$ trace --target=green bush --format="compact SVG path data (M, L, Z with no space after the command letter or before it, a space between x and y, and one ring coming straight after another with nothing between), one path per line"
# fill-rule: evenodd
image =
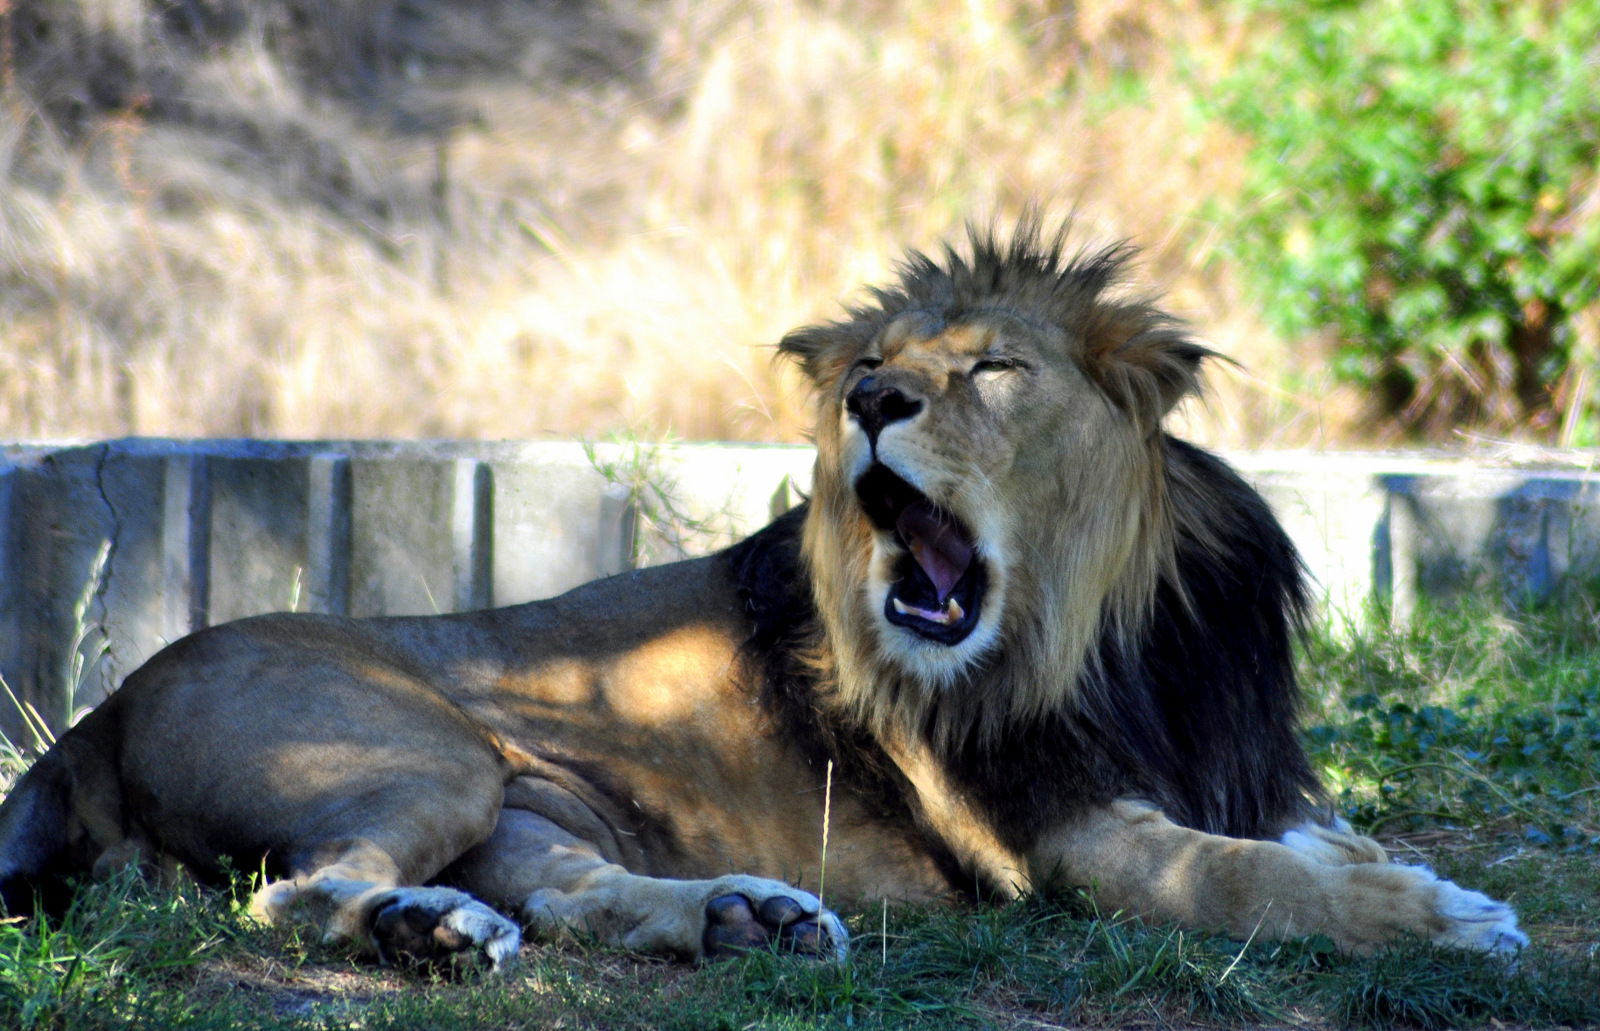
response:
M1414 433L1432 433L1464 421L1499 429L1518 428L1568 443L1600 443L1595 439L1594 340L1581 340L1574 317L1600 300L1600 0L1237 0L1236 14L1249 22L1235 64L1199 86L1204 110L1253 142L1238 208L1223 214L1235 262L1279 330L1294 335L1330 329L1337 339L1334 373L1341 379L1368 387L1381 412Z

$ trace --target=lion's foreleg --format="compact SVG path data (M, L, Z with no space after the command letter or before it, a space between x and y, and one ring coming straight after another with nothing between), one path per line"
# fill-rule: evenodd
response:
M1339 862L1277 842L1234 839L1179 827L1149 805L1122 800L1047 836L1029 856L1035 882L1090 887L1103 905L1157 920L1247 937L1283 938L1323 933L1345 950L1366 951L1409 934L1442 944L1497 952L1514 950L1527 942L1510 907L1436 877L1425 868L1380 862Z
M452 883L519 915L526 926L544 934L582 933L640 952L697 960L735 949L772 946L826 958L842 956L848 936L842 924L815 896L777 881L737 875L701 880L685 880L638 875L605 858L596 846L573 835L549 819L527 810L507 807L490 839L465 855L443 874Z

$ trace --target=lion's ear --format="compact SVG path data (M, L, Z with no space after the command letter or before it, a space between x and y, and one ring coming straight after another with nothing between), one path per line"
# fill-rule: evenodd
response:
M1113 304L1099 306L1088 323L1086 335L1086 362L1089 373L1111 400L1143 425L1153 428L1182 398L1198 392L1201 362L1217 353L1191 340L1180 324L1150 304Z
M842 374L870 342L875 328L860 321L845 321L801 327L786 334L778 344L779 354L797 360L808 378L819 388L834 381Z

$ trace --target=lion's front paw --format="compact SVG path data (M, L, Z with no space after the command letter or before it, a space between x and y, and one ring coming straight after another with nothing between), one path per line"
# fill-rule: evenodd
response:
M732 892L714 897L706 904L706 929L704 933L704 953L709 958L717 958L744 950L774 947L792 953L826 959L843 959L848 938L840 920L808 894L786 889L782 892L759 900L742 893Z
M465 893L442 887L398 888L378 900L372 911L370 937L380 957L388 963L427 962L452 958L479 948L497 972L516 956L520 945L520 932L515 923Z
M1528 938L1519 928L1515 913L1510 906L1480 893L1462 888L1450 881L1439 879L1437 885L1436 906L1445 928L1434 935L1434 940L1441 944L1500 954L1514 953L1528 944Z
M773 947L820 958L839 959L844 957L848 936L839 917L823 908L817 897L778 881L734 874L709 880L681 880L632 875L618 867L606 867L576 891L565 892L548 887L532 893L521 909L527 925L543 933L555 930L582 931L630 949L691 959L719 956L742 949Z
M779 881L733 874L702 883L704 921L701 946L706 957L716 957L747 949L771 947L821 959L842 960L847 953L848 935L840 918L823 907L818 897Z
M1360 893L1350 914L1380 931L1370 939L1374 945L1404 933L1417 934L1441 945L1500 954L1512 954L1529 943L1510 906L1436 876L1426 867L1395 864L1369 864L1345 867Z

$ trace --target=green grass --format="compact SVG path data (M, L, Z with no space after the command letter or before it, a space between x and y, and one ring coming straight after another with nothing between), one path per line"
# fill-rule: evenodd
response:
M1534 846L1584 850L1600 846L1600 617L1587 605L1570 605L1513 619L1472 606L1428 613L1402 628L1320 635L1312 641L1303 664L1311 694L1319 706L1307 735L1327 781L1338 790L1342 807L1368 832L1404 833L1436 829L1490 828Z
M104 1027L330 1029L604 1028L608 1029L1196 1027L1293 1026L1319 1028L1579 1027L1600 1025L1600 854L1594 809L1599 781L1600 626L1587 608L1571 607L1511 620L1481 611L1434 612L1404 630L1335 628L1308 643L1304 664L1311 696L1307 741L1350 817L1404 855L1515 904L1534 942L1515 964L1406 941L1367 958L1341 957L1326 940L1246 943L1128 921L1075 897L1033 898L1002 907L902 908L851 915L855 947L849 963L825 966L762 953L695 969L653 961L596 946L526 946L521 966L507 978L385 969L354 961L344 950L252 924L241 909L248 892L149 887L126 877L87 889L60 921L0 921L0 1026L22 1030Z
M1360 961L1336 955L1325 941L1249 945L1095 914L1076 899L1031 899L1000 908L890 911L887 953L878 929L857 924L857 948L851 962L830 966L763 953L696 969L640 959L610 949L528 946L521 967L504 981L471 970L454 977L357 965L339 951L252 925L227 893L146 888L125 880L85 891L74 911L57 923L0 926L0 1022L23 1031L64 1028L664 1028L949 1028L1153 1025L1362 1027L1589 1026L1600 1020L1594 960L1535 945L1515 970L1497 960L1409 942Z

